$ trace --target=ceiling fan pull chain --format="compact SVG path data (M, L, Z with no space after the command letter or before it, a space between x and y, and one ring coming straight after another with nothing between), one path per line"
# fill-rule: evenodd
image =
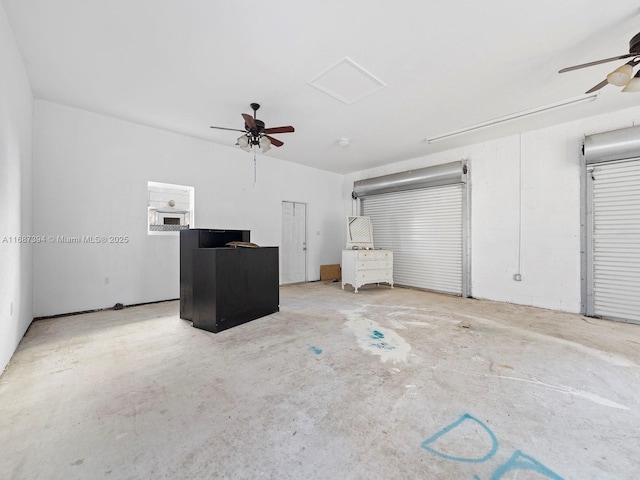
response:
M257 175L256 158L256 154L254 150L253 168L253 182L255 186L257 179Z

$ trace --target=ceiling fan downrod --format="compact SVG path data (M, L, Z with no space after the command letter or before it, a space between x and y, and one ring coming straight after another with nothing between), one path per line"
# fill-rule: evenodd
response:
M251 103L250 106L254 112L254 120L256 117L256 113L260 106L258 103Z

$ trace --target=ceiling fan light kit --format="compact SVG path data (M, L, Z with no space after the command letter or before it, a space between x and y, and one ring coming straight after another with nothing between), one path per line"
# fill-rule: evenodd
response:
M241 132L244 134L237 138L236 144L244 151L250 152L253 146L259 147L263 154L270 150L272 145L278 147L283 146L283 142L271 136L272 134L291 133L295 131L294 126L285 126L266 128L263 121L256 118L256 113L260 106L258 103L251 103L250 106L253 111L253 116L245 113L241 114L245 122L244 126L244 130L222 127L212 126L209 128Z
M607 75L607 81L611 84L621 87L626 86L628 82L629 82L633 75L633 67L627 63L619 67L611 73Z
M246 151L250 151L250 146L248 137L245 135L238 137L236 145L238 145L241 149Z
M622 92L636 92L640 91L640 69L633 78L631 78L624 88L623 87Z
M607 75L606 79L601 82L590 89L586 93L591 93L601 89L608 84L623 87L622 92L633 92L640 91L640 82L636 81L638 74L633 77L633 71L634 67L640 64L640 32L629 41L629 53L617 56L568 67L561 69L558 73L563 73L617 60L633 57L630 61L616 69Z
M264 136L260 138L259 145L263 153L267 152L271 147L271 142L268 137Z

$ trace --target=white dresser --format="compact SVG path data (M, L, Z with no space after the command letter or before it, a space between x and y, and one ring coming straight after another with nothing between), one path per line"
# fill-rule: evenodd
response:
M346 284L351 284L354 288L356 294L361 286L365 284L376 283L389 283L393 289L393 252L390 250L368 250L361 249L357 250L342 250L342 290Z

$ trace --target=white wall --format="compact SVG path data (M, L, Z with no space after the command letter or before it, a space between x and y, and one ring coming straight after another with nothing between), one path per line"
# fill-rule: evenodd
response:
M308 255L308 280L318 280L320 264L339 263L344 234L341 195L343 176L262 156L257 158L257 183L253 182L253 156L241 150L104 116L37 99L35 113L34 170L34 231L45 236L128 236L128 244L47 243L34 247L34 307L36 317L112 306L118 302L129 304L179 298L179 238L170 236L148 236L146 231L147 211L147 181L195 186L195 228L250 229L252 241L263 246L281 246L281 201L286 200L307 203Z
M474 297L580 313L581 301L580 242L581 238L580 221L580 148L585 135L632 126L640 121L640 107L568 123L406 161L345 176L343 191L343 215L352 214L353 206L350 196L354 181L464 159L469 160L471 197L471 293ZM522 282L512 280L520 265ZM519 225L521 225L521 252L519 257Z
M0 209L2 213L0 223L0 373L4 370L19 342L32 320L32 248L30 244L15 244L16 237L32 234L32 161L31 157L33 104L33 99L30 85L3 7L0 2Z

